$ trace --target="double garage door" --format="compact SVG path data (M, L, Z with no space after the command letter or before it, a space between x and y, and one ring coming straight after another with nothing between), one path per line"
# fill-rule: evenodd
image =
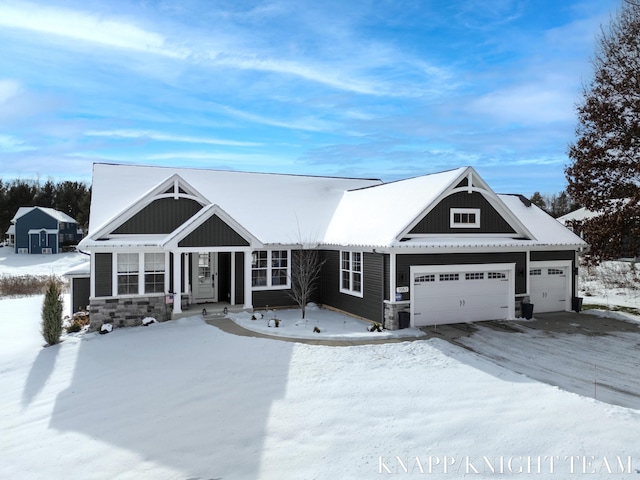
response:
M412 267L412 314L413 326L424 326L510 318L514 315L514 276L515 266L511 264L492 264L490 265L458 265L442 267L428 266Z

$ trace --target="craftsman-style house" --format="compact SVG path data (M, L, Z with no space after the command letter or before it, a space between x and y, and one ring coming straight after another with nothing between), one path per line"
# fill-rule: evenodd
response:
M83 282L94 328L106 322L118 326L138 325L142 317L171 318L202 305L218 304L233 308L253 309L290 306L291 260L302 248L317 248L323 261L317 303L394 328L519 317L520 301L527 296L538 312L572 310L576 293L578 253L588 247L584 241L520 195L496 195L471 166L388 183L373 179L338 178L142 166L94 164L89 232L79 248L90 255L90 274L75 276L75 282Z

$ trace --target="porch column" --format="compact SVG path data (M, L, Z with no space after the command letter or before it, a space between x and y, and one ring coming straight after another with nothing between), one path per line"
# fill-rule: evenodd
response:
M396 260L396 252L392 252L390 255L390 270L389 287L390 289L389 294L389 299L392 303L396 301Z
M181 263L182 256L181 252L177 252L173 251L173 282L174 292L173 313L177 314L182 312L181 305L181 297L182 261Z
M231 265L231 269L230 292L230 305L234 306L235 304L236 293L235 290L236 271L235 256L235 251L231 251L231 259L230 261Z
M252 300L252 280L251 257L251 251L245 251L244 254L244 303L243 308L248 309L253 309Z
M191 293L190 287L189 274L189 266L190 254L186 253L183 256L183 282L185 286L184 291L184 293L189 294Z

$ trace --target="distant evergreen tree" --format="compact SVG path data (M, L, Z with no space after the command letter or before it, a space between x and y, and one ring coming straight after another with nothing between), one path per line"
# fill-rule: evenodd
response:
M534 192L534 193L530 198L531 203L535 205L541 209L546 211L547 208L545 199L543 197L540 192Z
M85 183L72 181L63 181L59 183L55 183L50 179L43 184L38 181L21 179L6 181L0 180L0 236L4 235L19 207L39 206L52 208L67 214L76 220L79 226L86 230L88 224L90 204L90 189Z
M56 192L57 188L54 182L49 178L43 185L39 185L34 198L33 202L35 206L51 207L51 206L55 205L56 197Z
M640 234L640 2L633 0L625 3L616 17L611 20L608 29L603 29L593 61L594 79L584 88L583 101L577 106L578 124L575 142L569 145L568 153L572 163L566 170L569 195L579 203L592 211L603 214L583 222L580 227L586 240L591 244L592 253L597 261L638 253Z
M59 282L56 278L51 278L48 283L43 305L42 308L42 334L45 341L48 345L54 345L60 342L60 337L62 333L63 325L63 320L62 316L63 308L63 304L61 294L61 287Z

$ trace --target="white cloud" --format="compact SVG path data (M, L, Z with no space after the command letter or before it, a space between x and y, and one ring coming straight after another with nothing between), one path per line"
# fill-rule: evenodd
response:
M370 95L376 95L385 94L383 86L374 82L357 78L355 76L338 73L330 66L317 66L310 63L303 63L280 59L260 58L250 55L216 55L211 57L214 63L241 69L247 69L291 75L322 84L341 90Z
M573 105L575 100L575 92L561 87L555 87L547 83L518 85L489 93L470 103L470 108L477 113L490 116L502 122L526 125L545 123L573 121L574 117Z
M2 79L0 82L0 104L4 103L13 98L19 95L22 91L22 87L20 83L14 80L6 79Z
M284 128L298 130L319 132L332 131L339 127L332 123L312 117L301 118L295 121L282 121L259 115L250 113L227 106L220 106L221 110L237 118L260 124Z
M96 130L86 131L85 135L90 136L118 138L147 139L166 142L174 142L217 145L246 147L249 146L258 146L262 145L261 143L230 140L201 137L173 135L143 130L106 130L100 131Z
M186 53L168 45L162 35L144 29L125 19L109 19L99 15L68 9L23 3L0 4L0 25L4 27L22 29L47 34L52 34L76 40L100 44L106 46L150 53L171 57L184 57Z
M12 136L0 134L0 151L7 153L13 153L31 150L35 148L27 146L23 141Z

